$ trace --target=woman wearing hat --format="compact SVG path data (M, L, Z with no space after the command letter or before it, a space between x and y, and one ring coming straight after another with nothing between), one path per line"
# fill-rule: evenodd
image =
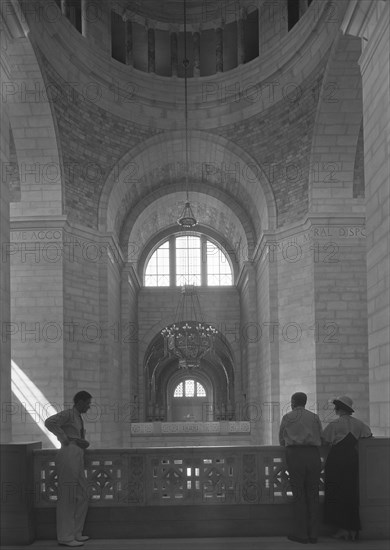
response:
M358 456L357 443L358 439L372 436L370 428L361 421L353 417L352 399L347 396L341 396L333 400L338 419L332 422L324 429L323 436L324 444L332 446L325 464L325 488L324 519L325 523L334 524L338 529L332 537L347 540L355 540L361 527L359 515L358 470Z

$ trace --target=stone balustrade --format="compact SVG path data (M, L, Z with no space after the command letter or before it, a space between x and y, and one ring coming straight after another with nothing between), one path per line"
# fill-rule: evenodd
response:
M195 421L193 422L163 422L131 423L131 435L134 436L147 434L151 435L172 434L230 434L243 433L250 434L250 421L229 421L207 422L201 422Z
M280 536L286 534L293 524L291 501L292 497L285 462L284 448L277 446L229 446L221 447L196 447L117 449L93 449L85 451L85 462L90 504L85 531L95 539L174 537ZM56 539L55 519L58 488L55 467L56 450L40 449L40 443L1 445L1 457L2 515L2 541L6 544L29 544L35 540ZM388 519L390 511L389 488L390 440L385 438L372 438L359 441L360 481L360 512L362 523L361 539L386 539L390 536ZM329 535L331 526L320 525L320 536ZM320 487L320 500L323 501L323 472ZM321 449L323 461L327 450Z
M88 492L91 506L147 506L227 504L284 504L291 501L292 495L286 470L284 449L278 446L248 447L226 447L160 448L93 450L86 451L85 458ZM38 490L35 500L35 507L51 507L55 505L58 495L57 477L55 471L55 450L39 450L35 453L34 485ZM320 495L323 496L323 480L321 479Z

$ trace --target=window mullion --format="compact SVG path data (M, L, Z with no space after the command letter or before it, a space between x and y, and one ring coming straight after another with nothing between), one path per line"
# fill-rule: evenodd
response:
M170 286L176 286L176 240L175 236L171 236L169 239L169 255L170 277Z
M193 281L196 286L216 286L233 284L233 270L228 257L218 246L207 240L206 235L198 235L194 237L171 235L161 246L154 251L147 264L144 275L144 286L166 286L177 287L179 278L181 283Z
M201 257L200 261L201 267L201 285L203 286L207 286L207 241L204 235L201 235L201 244L200 251Z

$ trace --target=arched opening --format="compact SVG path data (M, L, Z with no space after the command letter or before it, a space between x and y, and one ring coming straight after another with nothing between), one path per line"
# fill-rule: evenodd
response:
M212 356L202 359L199 367L190 369L180 368L178 358L164 357L164 344L162 335L158 333L149 345L145 355L145 416L147 421L160 421L181 422L185 421L206 422L222 420L231 420L235 418L234 403L235 399L234 360L232 352L228 343L222 334L217 335L215 343L215 350Z
M206 239L205 234L175 234L153 249L146 263L144 278L144 285L157 287L166 286L179 286L189 284L197 286L231 286L233 282L233 270L230 259L220 243Z
M179 373L179 376L173 376L167 387L167 420L173 422L205 422L213 420L213 390L212 385L205 373L187 372L189 373Z

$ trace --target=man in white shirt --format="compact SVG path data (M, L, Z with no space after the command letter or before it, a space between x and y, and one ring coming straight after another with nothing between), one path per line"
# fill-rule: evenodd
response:
M281 445L286 447L286 463L289 474L290 482L293 495L293 508L294 530L292 534L288 535L288 539L299 543L317 542L318 534L319 499L319 488L321 468L321 462L319 449L321 445L322 427L318 415L306 410L307 394L300 392L292 394L291 401L292 411L283 416L279 432L279 441Z
M92 397L87 391L80 391L73 398L74 406L48 418L45 422L46 428L56 435L61 444L61 448L58 452L56 459L56 467L58 478L57 523L57 538L60 545L75 547L83 546L88 537L82 535L83 529L88 507L87 483L84 468L84 451L90 444L85 438L84 422L81 415L87 412L90 407Z

